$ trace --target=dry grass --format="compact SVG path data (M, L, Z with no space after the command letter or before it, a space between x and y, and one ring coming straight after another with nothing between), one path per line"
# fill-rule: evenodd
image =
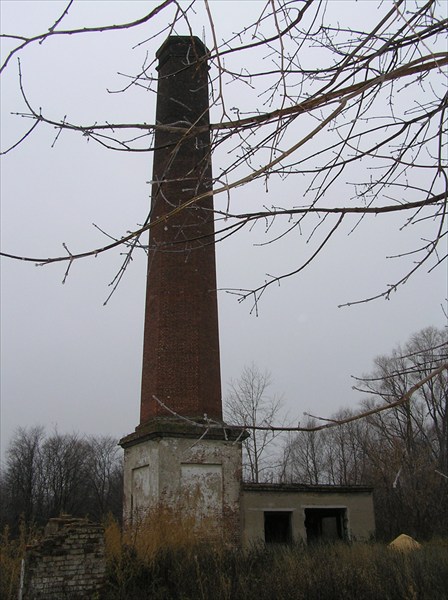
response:
M105 524L106 555L108 570L108 583L103 595L103 600L273 600L378 600L448 600L448 540L436 540L422 545L420 550L405 553L393 552L382 544L339 544L309 547L302 544L253 547L244 551L226 544L223 535L217 540L217 529L207 520L195 525L188 517L180 517L178 512L161 506L155 509L137 524L123 532L117 522L110 517ZM26 545L36 536L36 532L27 532L22 527L19 539L12 541L6 528L1 537L0 560L0 599L16 600L20 573L20 564Z
M182 528L167 540L163 534L172 517L163 513L160 523L142 528L136 535L137 546L125 545L121 548L121 564L116 563L116 545L114 562L109 564L109 587L105 595L106 600L273 600L338 600L378 600L446 600L448 585L448 551L446 543L425 544L419 551L404 553L391 552L384 544L337 544L310 548L300 544L288 546L255 547L245 551L227 546L205 543L189 535L189 527ZM116 530L109 538L116 544L118 539ZM155 533L155 538L148 542L146 538L149 532Z
M160 504L152 508L131 524L127 525L122 533L114 518L110 518L106 521L105 530L106 553L111 558L119 556L122 551L123 547L132 548L138 559L149 564L159 551L169 549L184 549L195 547L201 543L212 543L221 545L226 542L226 534L221 522L215 518L205 517L199 520L188 510L179 504L173 505Z
M26 546L33 542L41 537L41 533L38 529L34 528L27 529L22 522L19 528L19 534L18 538L11 539L8 526L5 527L0 537L0 598L3 600L17 600L20 579L21 563L25 553Z
M117 522L111 517L105 524L105 547L108 566L110 588L105 597L124 598L143 598L141 588L147 587L147 577L149 572L157 574L156 578L160 583L173 570L173 566L186 560L190 562L194 573L200 582L201 568L195 559L199 550L203 552L205 548L211 552L211 548L226 548L230 546L221 522L210 517L205 517L198 521L187 508L179 505L174 506L161 503L121 530Z

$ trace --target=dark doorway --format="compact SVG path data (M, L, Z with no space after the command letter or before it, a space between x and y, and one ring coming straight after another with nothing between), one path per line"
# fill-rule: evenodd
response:
M292 541L291 520L292 513L289 511L277 511L273 512L264 512L264 521L265 543L289 543Z
M308 543L311 544L319 542L333 542L347 539L346 524L346 508L311 508L305 510L305 525Z

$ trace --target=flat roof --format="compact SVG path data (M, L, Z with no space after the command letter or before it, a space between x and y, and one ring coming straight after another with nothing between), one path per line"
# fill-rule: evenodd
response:
M328 485L330 484L311 485L296 483L289 483L285 484L275 483L242 483L242 491L247 492L264 492L287 493L297 493L301 492L318 493L372 493L374 488L372 486L360 485Z

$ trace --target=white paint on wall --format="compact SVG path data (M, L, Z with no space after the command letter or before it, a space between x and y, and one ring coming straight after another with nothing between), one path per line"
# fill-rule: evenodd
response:
M181 491L183 499L187 502L187 507L193 509L203 517L210 517L216 515L222 515L223 495L222 464L193 464L189 463L181 465Z
M132 469L132 493L132 509L138 513L139 513L147 509L149 505L151 492L150 488L149 465L145 465Z

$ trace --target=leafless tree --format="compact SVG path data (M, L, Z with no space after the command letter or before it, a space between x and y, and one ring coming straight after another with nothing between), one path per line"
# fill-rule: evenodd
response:
M379 536L388 539L403 532L423 538L448 532L446 449L448 387L446 366L448 346L447 331L428 328L415 334L405 346L396 348L390 355L377 357L373 374L358 380L358 389L369 394L369 399L362 402L363 409L360 414L352 410L339 411L323 426L310 419L307 431L301 431L292 436L284 450L286 480L312 484L325 483L348 485L363 484L374 486L377 530ZM409 396L409 390L414 389L414 393Z
M43 427L34 427L29 429L18 428L7 449L7 457L1 481L1 490L2 502L1 525L8 524L15 533L21 520L28 526L34 524L41 526L51 517L58 516L62 512L67 512L75 516L87 516L100 522L109 512L121 520L122 506L122 464L117 442L108 436L88 437L74 433L62 434L56 431L47 436Z
M407 522L408 527L413 526L415 531L433 531L436 524L446 530L448 508L446 501L448 489L447 474L448 380L446 368L435 377L431 377L413 396L406 404L367 417L371 434L368 446L369 460L376 462L374 472L378 493L391 516L390 521ZM446 363L448 355L448 331L426 328L413 336L405 346L396 348L391 355L378 357L375 362L375 369L370 377L365 377L359 389L368 392L371 398L365 403L369 408L379 404L391 403L415 382L422 379L440 365Z
M70 514L78 514L85 509L85 502L88 496L87 473L88 443L76 434L62 434L55 432L46 439L42 446L42 462L45 480L45 487L47 498L47 508L49 516L57 516L62 512Z
M118 36L123 31L135 30L136 42L151 53L138 71L123 75L123 93L133 88L154 92L156 84L153 48L169 34L192 33L197 18L208 25L212 91L211 153L215 158L216 235L208 242L221 241L246 227L266 234L262 243L274 245L286 235L307 241L300 259L281 265L252 288L227 290L242 300L251 298L255 310L265 289L305 270L338 236L346 235L377 216L396 224L395 238L412 228L413 245L404 250L398 241L394 258L401 257L402 275L362 301L389 296L420 269L434 270L446 260L446 214L448 179L446 173L446 67L447 63L445 3L434 0L379 2L374 23L360 15L357 22L350 17L365 10L365 3L352 3L350 13L334 16L331 3L320 0L271 0L254 6L252 17L230 36L222 37L213 2L194 0L188 3L172 0L142 6L142 17L131 22L93 27L63 28L78 6L71 0L49 29L28 37L11 32L1 34L6 50L0 73L18 68L23 108L17 107L17 116L30 122L28 130L20 132L3 154L11 152L29 139L39 127L54 127L57 139L62 131L73 132L116 152L151 152L156 124L102 121L100 105L97 119L88 123L75 122L61 109L62 116L48 114L44 106L35 106L28 96L26 63L14 61L40 44L86 35ZM118 280L140 242L142 233L161 224L149 222L149 215L142 215L142 226L82 253L67 249L66 255L49 257L27 256L4 249L3 256L37 263L66 262L100 254L117 247L125 248L125 258ZM249 209L239 201L237 188L251 186L259 196L258 182L275 191ZM201 132L199 125L171 127L180 135L194 136ZM144 28L150 23L159 34L149 36ZM193 193L184 208L201 200ZM280 200L275 181L283 181Z
M87 479L88 485L93 502L94 509L91 515L92 519L100 520L109 513L116 515L120 520L122 511L122 495L123 491L121 454L116 440L110 436L88 437L89 452L87 474Z
M20 517L24 519L27 524L36 520L41 512L44 500L43 495L43 481L41 449L45 430L41 427L37 426L29 429L18 428L11 440L7 451L2 484L2 522L9 522L13 530L17 529Z
M366 425L364 420L358 420L328 429L318 429L318 421L311 417L305 422L303 430L290 437L283 450L283 459L282 474L279 479L284 482L298 482L313 485L323 484L344 485L365 484L367 467L366 455L364 446L366 437ZM345 409L337 412L332 419L335 423L349 417L354 416L354 411Z
M404 452L410 456L420 446L425 446L435 462L435 466L443 472L447 472L448 402L448 382L447 371L445 370L430 379L413 395L409 402L393 408L389 411L369 417L370 423L381 430L389 439L402 440ZM372 376L363 378L362 385L358 389L369 394L371 398L366 404L368 407L393 402L402 395L404 391L446 362L448 358L448 332L429 327L414 335L404 348L399 347L394 350L391 356L380 356L375 361L375 370Z
M339 485L353 485L365 483L368 477L368 464L364 446L366 438L368 435L366 420L358 420L333 428L327 432L327 459L328 483ZM337 420L346 418L355 414L353 410L344 409L337 412L334 417Z
M267 430L257 430L255 426L268 426L282 420L282 397L270 396L268 389L271 384L270 375L267 371L261 372L256 365L245 366L237 381L230 381L229 391L225 399L224 412L227 423L248 428L250 436L243 441L244 454L243 459L244 478L249 481L257 483L269 479L276 466L276 454L275 441L280 433Z
M283 460L282 473L279 479L283 482L298 482L313 485L327 483L327 460L325 444L326 444L326 433L322 431L303 431L298 433L289 439L283 451ZM316 425L316 420L311 418L304 425L308 427L312 427Z

